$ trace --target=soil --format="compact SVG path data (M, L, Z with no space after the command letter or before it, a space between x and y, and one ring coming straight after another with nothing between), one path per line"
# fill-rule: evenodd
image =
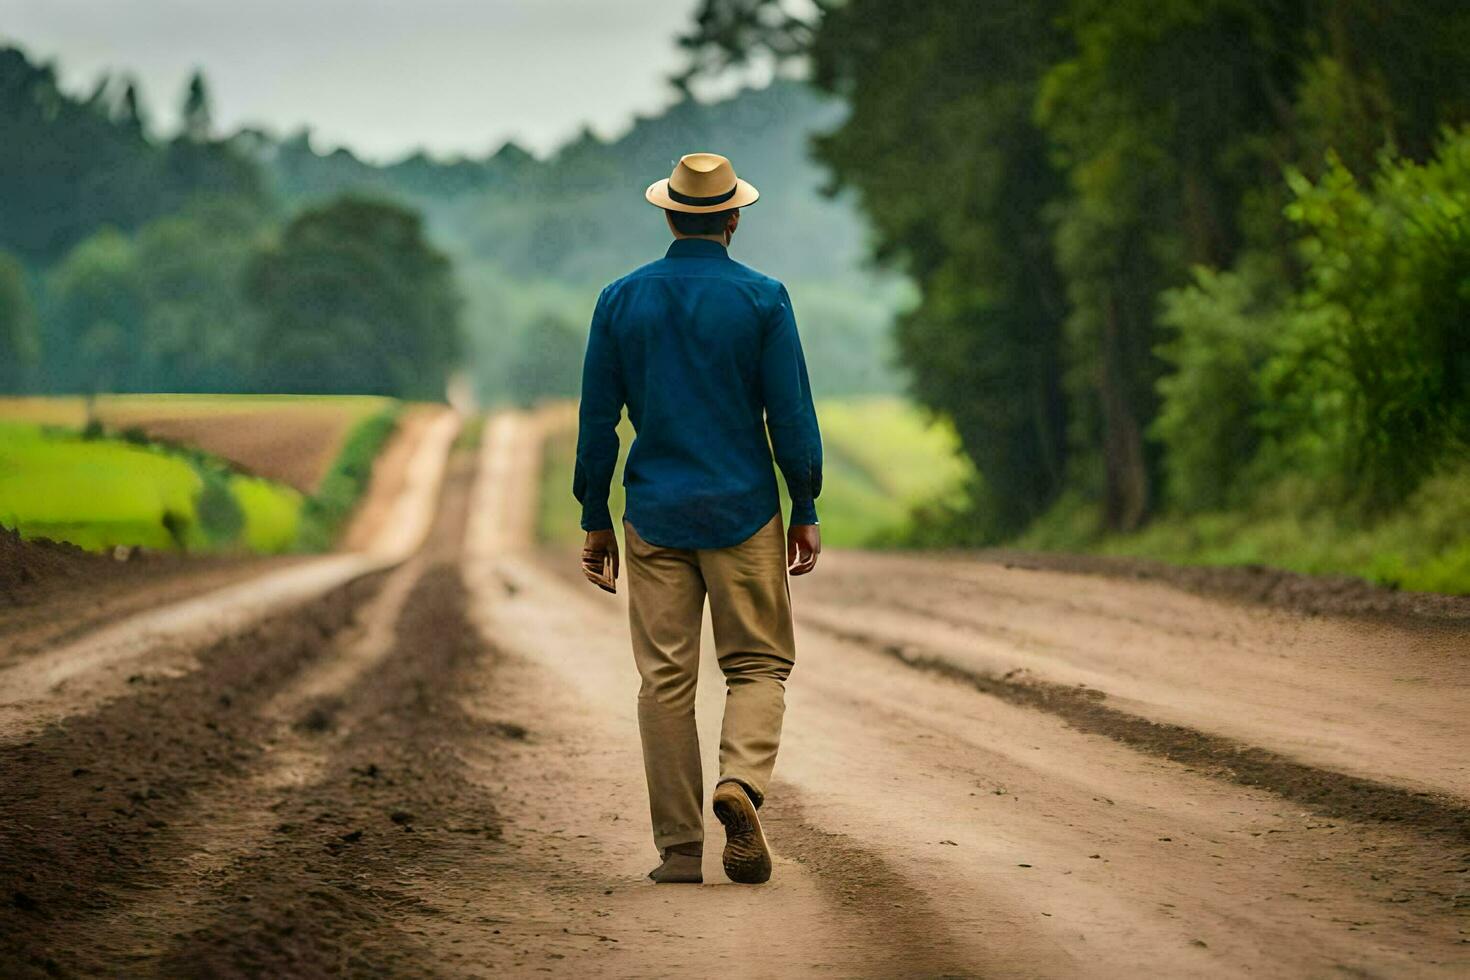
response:
M432 872L447 853L464 860L499 832L489 794L460 777L452 747L459 740L505 737L499 729L470 720L457 705L465 677L489 652L469 625L456 562L472 468L464 457L445 483L438 520L423 551L398 571L360 578L306 606L201 652L198 669L178 678L148 678L136 696L118 699L7 751L7 770L26 791L0 799L0 896L0 962L6 975L92 975L117 971L217 976L402 971L422 955L410 937L396 935L401 915L391 881Z
M408 469L413 454L427 430L446 410L429 406L417 405L406 408L400 415L396 429L374 462L370 485L341 536L339 547L349 551L367 550L384 522L391 519L393 506L405 489Z
M0 526L0 666L33 652L60 644L126 617L308 561L307 556L186 555L132 548L105 554L90 553L71 544L43 539L23 541L18 533ZM375 463L372 480L340 542L342 551L366 550L394 516L393 506L406 489L406 473L415 451L442 410L414 406L405 412L399 427ZM226 428L218 424L224 415L186 420L211 425L216 436ZM320 410L306 415L325 416ZM252 428L261 429L258 418Z
M152 439L198 448L236 464L245 472L287 484L306 494L313 493L335 458L349 429L358 420L355 414L323 404L283 405L241 412L201 414L184 412L176 416L158 414L157 408L142 411L124 406L105 406L98 415L110 430L140 429Z
M568 577L564 557L532 546L541 435L534 417L505 414L491 421L482 454L453 459L429 541L409 560L216 643L173 671L142 672L126 693L72 713L20 743L0 744L0 975L25 976L739 976L1462 976L1470 966L1470 903L1463 770L1466 635L1442 619L1415 626L1217 601L1158 582L1015 568L963 559L833 552L794 588L799 645L777 778L761 814L775 853L775 877L764 887L732 886L720 872L717 824L705 849L705 887L651 885L642 875L657 861L648 827L624 601ZM715 775L722 679L707 656L698 701L707 783Z
M0 528L0 663L67 640L131 614L257 575L270 568L284 567L298 560L290 557L188 556L132 549L112 554L93 554L69 544L42 539L26 541L10 529Z

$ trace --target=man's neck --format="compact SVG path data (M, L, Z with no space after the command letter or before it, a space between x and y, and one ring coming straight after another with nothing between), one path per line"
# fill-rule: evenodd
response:
M725 247L729 246L723 235L687 235L675 234L675 241L694 240L701 240L710 241Z

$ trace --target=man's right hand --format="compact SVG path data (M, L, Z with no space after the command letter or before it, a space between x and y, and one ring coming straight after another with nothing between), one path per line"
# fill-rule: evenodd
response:
M604 579L606 575L614 584L619 576L620 562L619 549L616 537L612 529L587 532L581 558L581 565L585 578L605 591L615 593L615 586L610 586Z
M815 524L792 524L788 530L787 539L788 574L795 576L807 574L814 569L821 550L821 540L819 526Z

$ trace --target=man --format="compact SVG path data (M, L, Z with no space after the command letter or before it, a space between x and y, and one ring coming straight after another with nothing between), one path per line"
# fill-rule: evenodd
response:
M642 680L638 709L654 835L663 862L648 876L659 883L701 882L703 784L694 710L703 607L708 597L719 663L728 684L713 810L725 828L724 871L735 882L760 883L770 878L771 860L757 812L765 797L777 752L784 709L784 687L795 657L787 574L803 575L814 569L821 546L814 501L821 487L821 445L806 369L789 297L782 284L727 257L744 208L759 198L722 155L698 153L683 156L669 178L650 185L645 199L663 210L675 240L664 256L605 288L593 315L585 360L574 488L587 534L582 563L587 578L612 592L620 557L606 498L620 449L616 428L625 404L636 434L625 468L625 521L632 646ZM793 511L784 543L772 452L787 483Z

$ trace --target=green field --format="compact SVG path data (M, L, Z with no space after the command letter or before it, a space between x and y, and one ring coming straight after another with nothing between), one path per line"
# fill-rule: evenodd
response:
M289 550L295 542L303 496L292 488L232 472L200 455L197 459L171 449L110 438L86 438L78 433L27 422L0 421L0 523L25 535L67 541L93 551L128 544L158 549L227 550L242 547L265 554Z
M958 454L953 431L927 419L919 409L899 398L823 399L817 405L824 446L824 486L818 502L824 545L854 548L893 537L903 529L914 506L946 498L958 501L972 470ZM563 545L580 543L579 508L571 494L576 432L568 429L553 433L546 441L538 531L543 542ZM623 511L622 460L611 491L611 508L615 517ZM625 455L633 434L626 418L620 428Z
M401 403L380 397L210 396L165 394L100 397L90 410L80 398L0 398L0 525L20 530L22 536L66 541L94 551L125 545L195 552L246 551L261 554L330 549L369 481L375 456L395 430Z

